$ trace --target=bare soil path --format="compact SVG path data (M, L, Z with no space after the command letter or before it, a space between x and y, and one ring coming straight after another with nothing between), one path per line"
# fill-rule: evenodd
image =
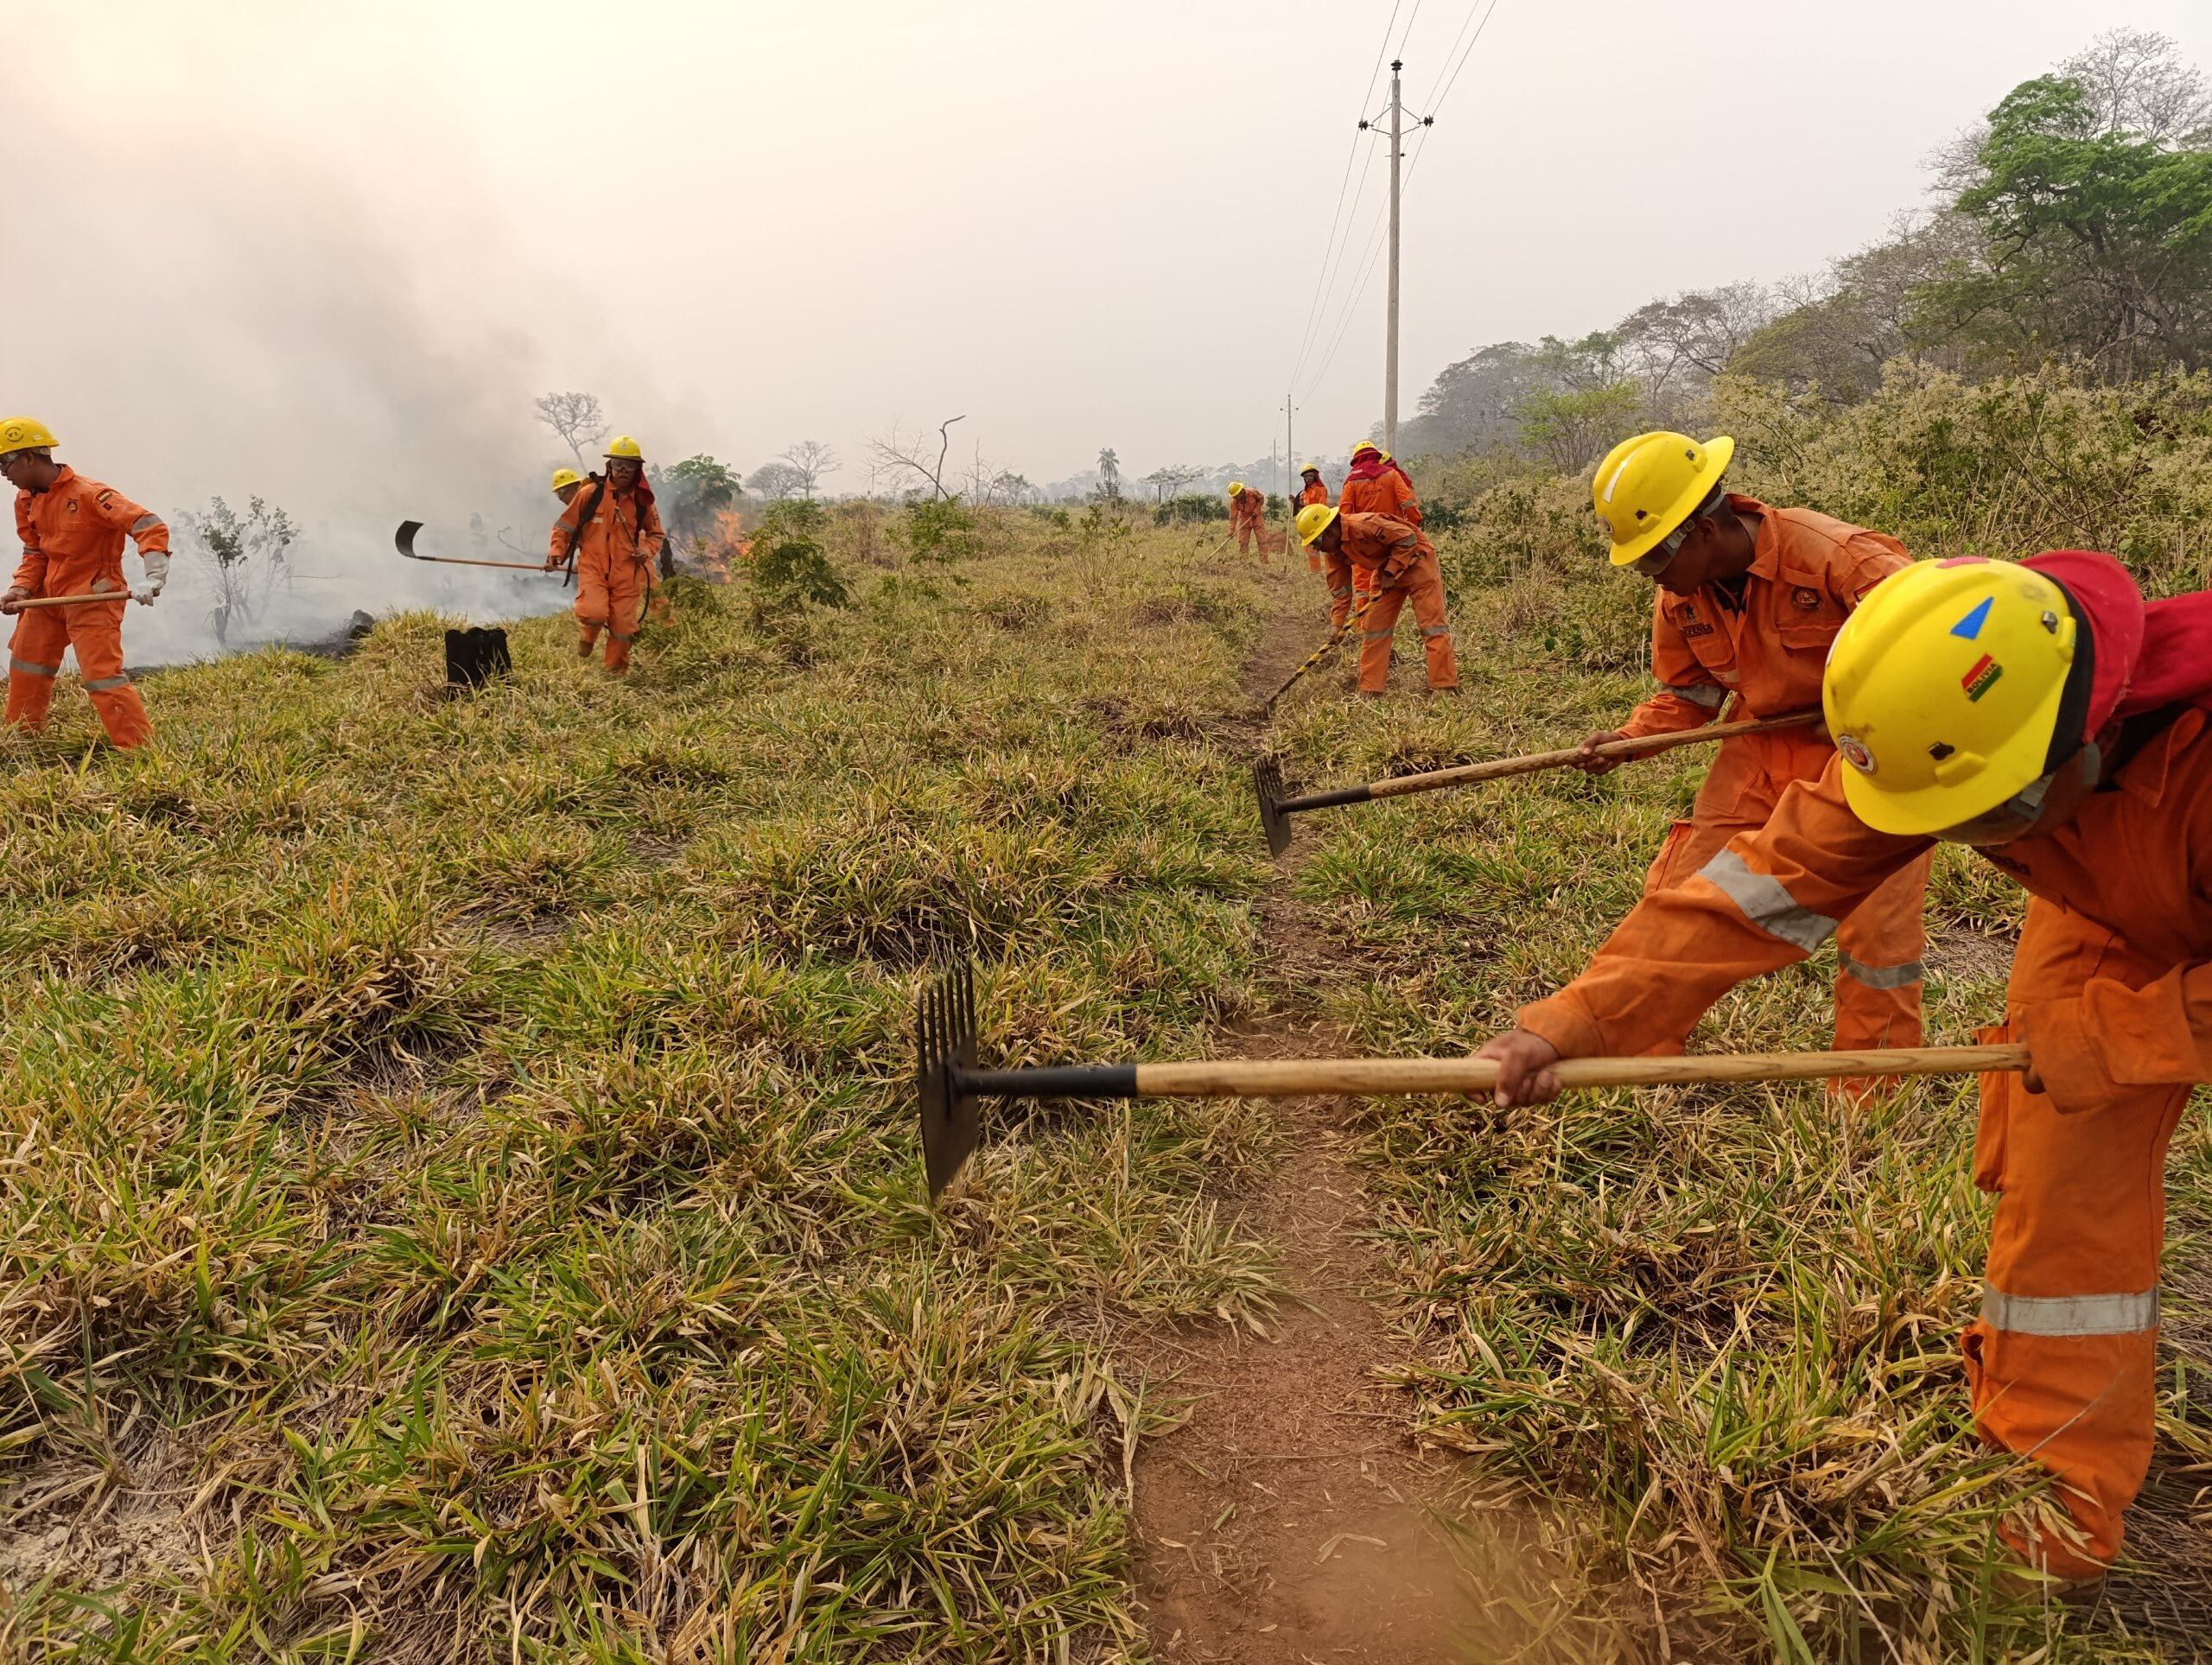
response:
M1362 1665L1449 1660L1465 1607L1450 1530L1439 1518L1454 1465L1417 1447L1407 1431L1407 1402L1380 1378L1408 1352L1373 1293L1381 1263L1360 1233L1368 1216L1346 1100L1309 1098L1279 1102L1287 1153L1270 1186L1245 1203L1243 1226L1278 1249L1278 1275L1291 1297L1264 1338L1215 1325L1135 1339L1129 1348L1150 1398L1188 1401L1187 1420L1140 1450L1134 1471L1140 1593L1155 1653L1165 1662L1335 1662ZM1332 946L1290 899L1278 894L1265 910L1272 1007L1225 1039L1240 1054L1263 1057L1340 1054L1351 1043L1313 1015L1310 984L1340 969ZM1321 639L1320 588L1299 563L1278 569L1269 618L1246 678L1257 700L1276 685ZM1333 692L1343 667L1325 665L1312 676Z

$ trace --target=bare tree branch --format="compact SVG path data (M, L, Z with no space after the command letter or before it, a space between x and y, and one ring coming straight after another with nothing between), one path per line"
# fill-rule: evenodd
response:
M605 436L607 428L598 396L572 391L545 394L535 402L538 421L551 428L569 448L580 467L585 462L585 447L595 446Z

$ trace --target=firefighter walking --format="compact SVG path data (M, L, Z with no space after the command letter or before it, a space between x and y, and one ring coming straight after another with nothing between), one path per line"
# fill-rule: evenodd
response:
M610 443L605 475L581 478L553 528L546 567L550 571L574 559L578 588L574 611L579 622L578 656L588 659L605 631L604 664L609 673L623 676L631 666L632 645L652 596L654 573L665 537L651 488L644 479L642 454L636 439L622 435Z
M23 552L10 588L0 598L0 612L19 617L11 640L4 721L33 731L44 726L65 651L73 648L84 687L111 744L124 750L145 744L153 733L142 702L124 670L121 636L125 601L134 596L123 575L122 555L126 538L134 543L144 564L145 583L134 598L149 605L164 587L170 562L168 527L157 516L51 457L59 442L41 422L22 416L0 419L0 474L16 488L16 522ZM26 609L29 600L111 593L114 599Z

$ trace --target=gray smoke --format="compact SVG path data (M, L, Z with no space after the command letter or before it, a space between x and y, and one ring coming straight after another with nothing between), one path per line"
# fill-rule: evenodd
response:
M351 613L433 607L481 622L563 605L559 579L406 562L391 542L403 518L425 521L424 550L501 559L541 559L557 506L546 479L569 454L533 416L535 396L557 386L599 391L616 426L639 433L664 461L699 448L696 427L656 395L617 334L551 274L523 261L503 213L474 192L466 162L396 134L247 132L232 110L158 111L66 95L72 78L28 53L0 60L0 100L29 154L0 175L0 223L10 225L9 315L0 322L0 412L39 415L60 437L58 457L168 518L175 529L219 495L242 514L255 495L285 511L302 531L289 554L294 576L258 622L233 624L231 639L310 639L340 631ZM216 653L207 588L181 534L170 589L154 607L129 610L125 654L136 664ZM480 519L489 548L471 546L471 517Z

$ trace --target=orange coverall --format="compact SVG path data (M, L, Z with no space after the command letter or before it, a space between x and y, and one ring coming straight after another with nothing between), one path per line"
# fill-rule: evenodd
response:
M1358 576L1358 588L1372 597L1365 601L1359 662L1360 692L1381 695L1387 688L1395 627L1405 601L1410 598L1426 652L1428 684L1433 690L1456 690L1459 682L1454 650L1446 618L1444 590L1433 550L1417 528L1392 516L1363 512L1340 512L1340 553Z
M1421 504L1408 477L1393 462L1371 459L1354 463L1340 491L1338 504L1340 510L1385 514L1403 521L1419 530L1424 521Z
M136 747L150 739L152 731L140 698L124 672L120 630L129 588L121 565L126 536L143 555L168 553L168 529L160 518L108 487L64 466L46 492L16 493L16 520L24 554L11 581L36 596L85 593L100 584L123 593L115 602L29 610L20 614L12 638L4 718L7 723L36 729L48 715L65 649L74 647L80 677L111 741L119 748Z
M1897 541L1801 508L1778 509L1732 493L1727 501L1740 514L1759 516L1755 556L1738 601L1715 586L1683 597L1661 590L1655 607L1652 663L1662 692L1637 708L1618 732L1633 737L1683 731L1715 721L1732 696L1732 716L1771 717L1819 707L1823 669L1835 634L1867 590L1911 561ZM1840 1050L1920 1045L1923 896L1931 858L1911 864L1842 923L1837 933L1838 972L1834 986L1834 1044ZM1793 780L1818 778L1833 753L1829 741L1810 730L1795 729L1722 741L1688 820L1675 822L1646 877L1645 893L1669 888L1702 868L1736 834L1764 826ZM1839 1083L1840 1092L1862 1093L1875 1083Z
M610 485L601 495L589 523L579 528L578 520L590 503L590 490L579 492L557 518L550 537L550 554L557 561L575 550L578 591L574 610L580 624L579 657L588 658L603 627L607 632L604 664L608 671L622 675L630 665L632 648L648 597L664 533L649 491L619 492Z
M1300 488L1294 505L1294 510L1313 505L1329 503L1330 494L1325 485L1318 480ZM1323 556L1318 549L1308 546L1309 569L1321 571L1324 564ZM1337 611L1334 606L1335 579L1332 576L1332 618ZM1349 571L1347 568L1345 577L1345 600L1349 601ZM1343 620L1338 617L1334 622L1340 629Z
M1266 559L1264 529L1264 495L1253 489L1248 488L1230 499L1230 520L1236 537L1240 555L1249 553L1252 541L1256 538L1260 541L1262 558Z
M1382 461L1377 454L1364 451L1356 458L1340 491L1338 507L1344 511L1384 514L1402 521L1419 531L1424 524L1421 506L1407 474L1393 462ZM1340 605L1346 614L1365 601L1365 591L1358 586L1358 574L1347 567L1340 573L1332 567L1328 573L1332 601L1332 614L1340 626L1338 591L1343 590Z
M1997 1193L1981 1312L1963 1340L1975 1422L1986 1439L2051 1470L2083 1541L2073 1546L2044 1536L2020 1546L2059 1577L2095 1577L2121 1547L2123 1511L2139 1491L2151 1458L2165 1149L2194 1084L2212 1075L2212 712L2168 706L2124 728L2114 776L2060 829L1981 852L2032 894L2007 990L2006 1024L1980 1038L2024 1040L2046 1090L2031 1093L2017 1073L1984 1076L1973 1169L1976 1186ZM1742 834L1678 887L1646 893L1572 985L1520 1011L1518 1023L1568 1055L1642 1052L1683 1039L1705 1009L1738 982L1801 959L1896 877L1924 865L1932 841L1876 833L1850 813L1833 753L1819 779L1793 785L1764 828Z

